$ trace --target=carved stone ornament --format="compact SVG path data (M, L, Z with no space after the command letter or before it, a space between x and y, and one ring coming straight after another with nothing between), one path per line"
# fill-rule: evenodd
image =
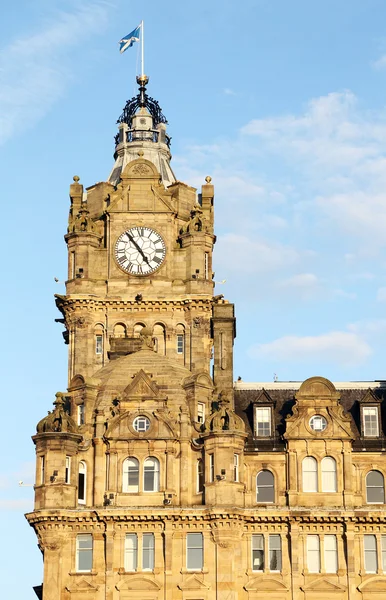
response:
M75 422L68 413L65 412L64 405L63 394L58 391L54 403L55 409L51 412L38 423L37 428L37 433L64 433L62 432L74 433L78 431L78 427Z
M154 344L153 340L152 331L147 327L142 328L142 329L140 333L141 349L149 349L154 351Z
M220 392L217 401L214 402L215 410L205 423L205 431L219 432L222 431L239 431L243 433L245 432L245 426L243 420L230 408L230 401L224 392Z
M149 167L147 165L143 164L137 164L137 165L133 167L132 172L134 174L142 176L146 176L147 175L151 172Z
M93 220L89 217L89 213L86 202L83 202L81 208L76 216L71 222L69 226L69 233L74 232L78 233L83 232L95 232L95 226Z

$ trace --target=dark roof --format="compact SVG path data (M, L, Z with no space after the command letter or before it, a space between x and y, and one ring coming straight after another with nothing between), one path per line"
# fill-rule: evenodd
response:
M265 390L273 403L275 431L272 439L255 438L253 432L253 403L264 403L265 399L261 397L262 389L239 390L235 389L235 411L244 421L248 437L246 441L246 449L250 448L252 450L256 447L269 450L275 448L284 450L285 444L283 438L286 417L291 414L295 401L296 390L290 389ZM339 390L341 403L344 409L351 417L353 430L357 439L354 443L354 448L381 449L385 444L385 440L381 438L376 440L360 437L360 414L359 403L367 395L368 389L360 389L347 389ZM386 417L386 389L376 388L371 391L381 400L382 424L382 430L385 435Z

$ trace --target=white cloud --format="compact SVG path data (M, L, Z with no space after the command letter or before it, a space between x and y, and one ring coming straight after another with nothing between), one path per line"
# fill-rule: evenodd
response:
M229 88L224 88L223 91L224 94L227 95L231 96L235 96L237 95L235 91Z
M386 68L386 54L385 54L381 56L376 60L372 63L373 68L378 69L376 70L381 70L385 68Z
M71 73L66 63L66 55L70 49L79 46L85 49L85 42L90 35L105 31L108 4L100 0L80 4L74 12L58 12L55 20L45 24L39 31L16 40L1 51L0 68L0 143L3 143L12 136L31 127L48 112L53 104L62 95L71 79Z
M244 235L233 233L227 233L219 238L216 248L216 263L230 271L236 272L253 273L259 273L276 271L296 263L299 259L299 254L293 248L259 238L257 235L252 239Z
M366 341L357 334L353 332L341 331L335 331L315 336L285 336L268 343L252 346L249 351L249 355L259 359L263 358L275 361L284 361L290 363L304 363L315 362L337 364L342 367L350 367L363 364L372 353L372 349Z

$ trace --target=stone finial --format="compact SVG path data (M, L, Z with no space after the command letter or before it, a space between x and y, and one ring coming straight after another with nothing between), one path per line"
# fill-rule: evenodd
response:
M144 152L141 148L138 152L138 155L141 159L144 155Z
M75 175L74 177L73 175L73 181L76 183L78 183L80 179L79 176Z
M205 181L208 183L206 184L210 184L212 180L213 179L209 176L208 175L205 179Z
M242 433L245 431L245 426L242 420L234 411L231 407L231 403L227 393L223 391L219 392L217 400L213 402L213 412L209 419L205 422L204 426L206 431L218 432L225 431L234 431Z

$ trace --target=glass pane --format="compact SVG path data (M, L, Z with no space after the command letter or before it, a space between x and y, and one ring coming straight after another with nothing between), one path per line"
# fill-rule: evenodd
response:
M78 549L88 549L92 548L92 535L90 534L81 534L77 536L77 539Z
M88 549L90 550L79 550L78 553L78 570L81 571L91 571L92 569L92 549Z
M383 486L383 475L378 471L370 471L367 475L366 481L368 486L384 487Z
M377 554L376 541L376 537L372 535L365 535L364 537L365 571L368 572L373 573L377 572L378 568Z
M366 488L367 502L372 503L384 503L384 479L382 474L378 471L370 471L366 478Z
M257 477L257 482L260 487L260 485L267 486L273 486L274 482L274 478L272 473L271 472L267 470L262 470L264 471L260 471Z
M319 541L319 537L316 535L308 535L307 538L307 560L308 568L309 572L316 573L320 572L320 558Z
M303 492L318 492L317 469L317 465L316 460L312 457L305 457L302 464L303 474Z
M252 553L252 568L254 571L258 570L256 571L264 570L264 551L262 550L253 550Z
M326 535L324 538L324 549L325 569L327 573L333 573L337 572L338 568L337 543L336 535Z
M264 540L263 535L253 535L252 538L252 546L254 550L263 550L264 548Z
M386 536L382 534L381 539L382 557L382 569L385 573L386 569Z
M85 498L85 474L83 473L79 473L78 480L78 499L80 500L84 500Z
M201 570L202 568L202 549L200 548L189 548L187 554L187 569Z
M153 470L150 471L145 468L144 475L144 491L154 491L154 475L155 475Z
M192 533L187 535L187 542L188 548L201 548L202 546L202 534L200 533Z
M142 567L143 569L152 570L154 569L154 534L144 534L142 542L143 546L143 554Z
M269 535L269 552L270 570L275 571L281 571L281 539L280 535Z
M125 571L133 571L137 569L137 534L127 534L125 540Z

